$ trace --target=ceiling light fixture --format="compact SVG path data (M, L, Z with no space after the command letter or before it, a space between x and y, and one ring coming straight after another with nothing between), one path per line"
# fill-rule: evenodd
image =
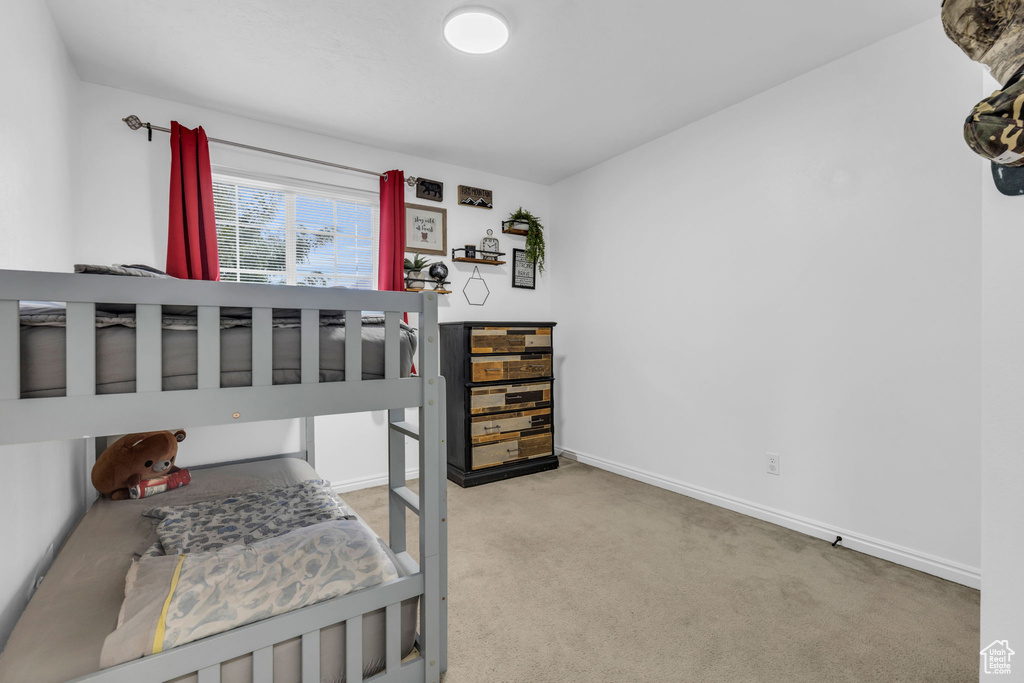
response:
M453 48L471 54L484 54L496 51L507 43L509 36L508 23L502 15L488 8L476 6L467 6L455 10L448 14L443 23L443 31L445 39Z

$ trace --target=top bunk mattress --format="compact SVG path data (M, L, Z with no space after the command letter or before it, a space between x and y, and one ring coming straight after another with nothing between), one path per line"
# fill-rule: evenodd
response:
M58 304L22 302L20 307L21 381L21 398L64 396L66 392L66 310ZM136 354L134 308L102 303L96 311L96 390L98 394L135 392ZM162 325L162 387L164 391L197 388L197 321L194 308L164 306ZM252 385L252 322L250 309L222 309L220 337L221 363L221 387L239 387ZM273 384L297 384L301 379L300 312L275 308L272 337ZM339 311L320 311L320 382L344 381L345 377L345 345L346 341L344 313ZM385 328L383 316L366 315L362 319L362 379L384 379ZM416 348L416 332L403 323L400 328L400 365L402 378L409 376Z
M64 544L47 575L15 627L0 660L0 681L62 682L100 670L100 656L107 636L114 630L125 594L125 578L132 561L156 541L152 519L141 514L154 507L189 504L243 491L281 487L321 478L304 460L286 457L194 470L190 485L140 500L111 501L105 498L97 499ZM384 659L383 609L380 615L364 624L364 664L368 673ZM301 651L297 639L275 646L275 678L297 680ZM341 624L323 630L322 672L344 672L344 655L329 643L344 643ZM224 665L221 679L229 683L251 680L251 659L244 656ZM403 604L403 654L411 647L415 632L416 600ZM196 679L194 675L179 679L180 683Z

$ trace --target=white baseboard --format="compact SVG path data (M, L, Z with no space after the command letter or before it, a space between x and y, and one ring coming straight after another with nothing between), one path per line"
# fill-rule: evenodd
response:
M934 556L844 529L700 487L635 468L608 461L594 456L556 446L556 452L567 458L743 514L830 542L841 535L843 547L870 555L921 571L960 584L977 589L981 587L980 569Z
M388 481L387 473L379 476L333 483L331 487L335 493L343 493L378 486L386 485ZM406 479L414 479L418 478L418 467L414 467L406 471Z

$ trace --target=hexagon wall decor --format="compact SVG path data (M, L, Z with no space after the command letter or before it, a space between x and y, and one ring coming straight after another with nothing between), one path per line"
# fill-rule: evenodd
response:
M478 266L476 266L471 277L467 282L462 290L467 301L470 305L479 306L483 306L490 294L489 289L485 281L480 275Z

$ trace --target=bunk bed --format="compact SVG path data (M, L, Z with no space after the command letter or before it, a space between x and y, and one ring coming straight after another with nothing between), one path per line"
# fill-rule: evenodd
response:
M385 551L396 571L383 582L106 668L98 668L99 652L89 651L82 658L98 663L73 680L94 683L141 681L227 682L242 679L263 682L285 679L310 683L328 680L437 683L447 666L446 480L444 474L444 378L438 375L437 294L370 291L0 270L0 445L84 438L90 467L106 435L194 426L300 418L304 426L301 452L244 465L245 478L256 487L315 480L314 416L377 410L388 411L389 519ZM50 572L21 621L59 612L58 607L32 604L95 596L113 581L124 587L124 575L94 577L100 584L88 584L82 566L98 564L89 558L95 535L120 537L123 550L139 540L120 532L138 524L138 510L237 491L240 466L226 463L194 475L191 486L139 501L96 500L65 545ZM111 351L99 330L108 325L119 326L113 349L134 347L134 377L125 378L123 366L110 376ZM414 493L405 480L405 437L419 440L419 490ZM18 643L33 641L32 623L19 623L0 662L19 658ZM419 517L419 553L416 559L407 551L407 510ZM29 366L52 366L56 357L64 365L59 377L40 383ZM41 315L53 316L43 344L31 342ZM418 340L400 321L404 312L418 313ZM27 319L24 302L57 302L41 313L37 307ZM414 342L418 342L417 375L407 375ZM418 424L405 421L408 408L418 409ZM110 633L115 624L96 623L94 629ZM225 369L237 360L249 367ZM25 674L25 658L13 669ZM106 320L112 309L120 322Z

